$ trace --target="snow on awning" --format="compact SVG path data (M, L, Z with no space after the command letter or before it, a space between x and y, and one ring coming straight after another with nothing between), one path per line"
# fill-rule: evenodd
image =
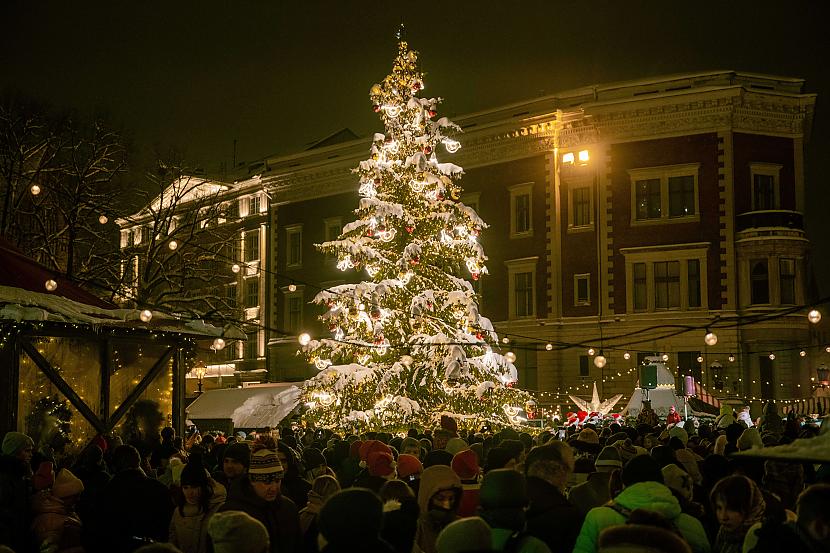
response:
M822 430L819 435L811 438L799 438L788 444L777 446L754 448L744 451L733 453L732 456L765 458L770 459L797 461L804 461L820 463L825 462L830 462L830 424L825 418L822 424Z
M131 309L110 309L79 302L58 295L31 291L20 288L0 285L0 320L27 321L48 321L75 324L85 324L108 327L133 328L146 328L157 331L176 332L186 334L244 340L247 336L234 326L217 327L199 320L183 320L159 311L153 311L153 319L148 323L140 322L139 310Z
M206 391L202 394L186 408L187 417L193 420L218 419L232 419L235 428L261 428L265 426L275 426L293 410L299 398L300 391L294 384L288 383L276 384Z

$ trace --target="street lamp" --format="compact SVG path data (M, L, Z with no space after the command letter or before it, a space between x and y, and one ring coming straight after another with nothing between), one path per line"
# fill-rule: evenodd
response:
M203 379L206 373L206 367L203 361L199 360L196 364L192 370L197 379L198 390L197 391L197 395L201 395L203 392L202 387L203 383Z

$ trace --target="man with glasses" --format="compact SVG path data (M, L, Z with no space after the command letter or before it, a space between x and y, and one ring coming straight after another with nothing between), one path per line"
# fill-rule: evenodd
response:
M271 553L293 553L300 550L302 542L298 511L294 502L282 495L282 483L284 470L274 449L260 448L251 455L248 473L232 482L226 503L219 509L223 511L242 511L263 523L268 531Z

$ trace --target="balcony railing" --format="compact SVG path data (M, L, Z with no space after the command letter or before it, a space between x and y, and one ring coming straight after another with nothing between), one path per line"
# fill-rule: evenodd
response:
M803 230L803 216L800 212L785 210L765 210L748 212L737 215L736 220L736 226L738 232L750 229L769 227L773 227Z

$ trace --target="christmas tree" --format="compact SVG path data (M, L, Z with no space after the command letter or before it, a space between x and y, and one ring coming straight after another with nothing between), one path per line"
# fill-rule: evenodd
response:
M486 423L495 428L521 423L519 413L531 396L514 387L518 375L512 363L494 350L499 342L490 320L479 314L474 288L464 277L476 280L487 273L485 253L477 238L486 225L473 209L459 202L461 166L439 162L438 150L454 153L461 145L454 137L461 129L445 117L436 119L440 98L419 98L425 84L417 62L417 53L401 40L392 73L370 89L370 98L385 127L385 134L375 133L370 157L353 170L358 175L360 200L356 220L346 225L338 239L318 245L323 252L337 255L340 270L364 270L371 280L339 286L319 293L313 301L328 308L322 317L333 337L313 341L305 334L301 352L320 372L304 385L301 400L307 408L305 419L314 425L345 430L396 429L434 426L443 414L454 417L461 428L478 429Z

